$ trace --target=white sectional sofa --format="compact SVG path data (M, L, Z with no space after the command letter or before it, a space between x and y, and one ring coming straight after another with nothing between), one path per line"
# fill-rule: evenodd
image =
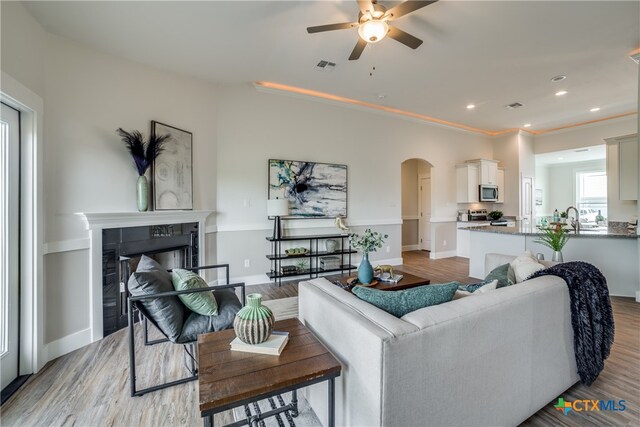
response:
M299 290L300 318L343 364L343 371L336 383L336 426L514 426L525 420L578 381L576 370L567 286L563 280L555 276L546 276L501 289L418 310L397 318L359 299L322 278L300 283ZM323 423L327 425L327 385L317 385L306 390L307 398ZM515 258L488 253L486 261L488 271Z

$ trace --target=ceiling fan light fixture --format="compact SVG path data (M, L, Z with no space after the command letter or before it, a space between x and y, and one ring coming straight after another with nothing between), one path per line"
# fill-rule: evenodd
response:
M389 31L389 27L386 21L376 19L372 19L361 23L358 29L358 32L361 38L367 42L371 43L375 43L380 41L386 36Z

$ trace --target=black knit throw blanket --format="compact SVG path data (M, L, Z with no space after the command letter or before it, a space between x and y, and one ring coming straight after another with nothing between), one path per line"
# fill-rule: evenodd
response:
M593 265L583 262L566 262L534 273L529 279L547 275L555 275L565 280L569 290L572 326L574 333L574 348L578 374L582 383L588 386L594 382L604 367L604 361L609 355L614 339L614 320L606 280L602 273Z

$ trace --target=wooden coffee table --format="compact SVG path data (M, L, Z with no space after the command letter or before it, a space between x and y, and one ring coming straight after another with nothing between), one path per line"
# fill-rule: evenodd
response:
M335 422L335 390L334 379L341 374L341 365L316 337L297 319L289 319L275 322L275 330L289 332L289 341L280 356L276 356L234 351L230 351L230 342L236 337L233 329L200 335L198 339L199 385L199 407L205 426L213 426L213 415L217 413L290 391L292 392L292 402L284 407L253 416L246 420L231 424L235 426L246 425L277 414L289 410L294 418L298 415L296 390L319 382L328 381L329 425L333 427Z
M407 289L430 284L430 279L428 279L403 272L395 272L395 274L400 274L404 277L397 283L379 282L378 284L368 287L375 289L389 291L394 291ZM346 284L348 279L355 276L339 275L332 276L326 276L325 278L333 283L339 280L341 283Z

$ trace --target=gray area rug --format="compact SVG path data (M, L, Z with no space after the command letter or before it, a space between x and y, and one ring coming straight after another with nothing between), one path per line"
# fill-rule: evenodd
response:
M271 309L274 314L276 321L281 320L298 317L298 297L290 297L281 299L269 300L263 301L263 304Z
M284 412L272 417L262 420L257 424L261 427L292 427L296 426L303 427L321 427L322 425L313 410L309 405L305 398L298 391L298 405L299 415L295 418L290 415L289 411ZM234 408L233 411L235 422L247 419L247 411L249 411L249 415L253 415L258 412L263 413L289 404L291 400L291 393L286 393L270 399L265 399L255 403L246 406Z

